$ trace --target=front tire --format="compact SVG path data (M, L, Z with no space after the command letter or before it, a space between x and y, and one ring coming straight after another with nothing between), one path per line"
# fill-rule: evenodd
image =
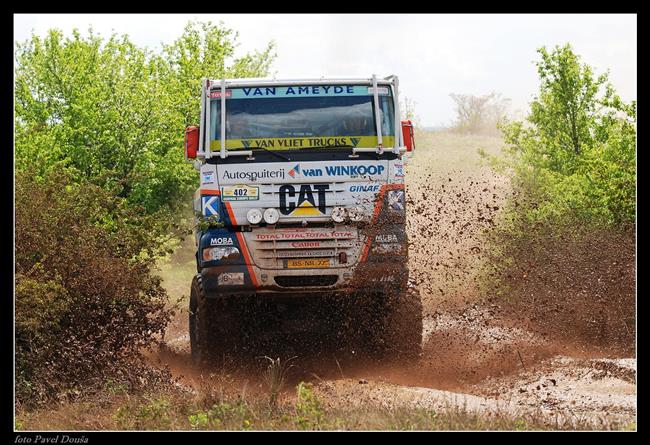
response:
M231 352L235 347L237 339L237 327L232 314L226 305L226 301L222 298L210 299L206 297L202 284L202 276L198 273L193 279L191 287L190 298L189 325L191 356L194 364L201 365L214 360L222 358L224 354Z

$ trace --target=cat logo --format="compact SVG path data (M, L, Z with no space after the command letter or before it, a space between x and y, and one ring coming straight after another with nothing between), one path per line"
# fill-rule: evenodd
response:
M323 216L326 212L326 191L329 190L329 185L325 184L310 185L306 184L301 185L298 194L294 185L284 184L279 189L279 198L280 204L279 209L282 214L288 216ZM295 199L297 194L297 201Z

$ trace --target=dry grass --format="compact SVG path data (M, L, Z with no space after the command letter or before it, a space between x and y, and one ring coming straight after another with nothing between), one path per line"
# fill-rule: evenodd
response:
M421 171L432 172L438 174L444 174L456 170L460 170L470 173L483 168L478 150L481 149L492 155L499 155L504 141L499 137L476 135L463 135L445 131L437 132L415 131L416 149L412 164L414 168L409 169L408 181L416 181L410 175L419 176Z
M17 429L24 430L246 430L420 430L426 431L443 430L590 430L596 428L588 419L569 415L560 416L550 420L543 420L542 416L513 417L505 413L497 413L487 416L483 412L473 411L461 406L438 412L429 409L409 407L385 407L370 405L353 408L324 408L312 391L310 385L301 384L296 387L296 395L285 397L273 410L265 399L247 397L246 394L223 396L217 400L205 401L183 391L167 392L155 392L137 396L125 394L114 395L110 400L103 403L76 403L60 405L47 410L19 413L16 421ZM635 430L636 424L601 424L598 429Z
M170 297L171 302L181 299L183 307L187 306L189 299L189 292L192 279L196 273L196 263L194 254L196 250L195 243L193 235L189 235L180 243L178 247L172 255L160 261L157 266L158 274L162 279L162 284Z
M294 366L290 363L296 358L295 356L285 360L278 358L274 359L267 356L262 357L269 363L264 373L264 380L269 390L269 404L273 407L275 407L277 403L278 397L284 386L289 369Z

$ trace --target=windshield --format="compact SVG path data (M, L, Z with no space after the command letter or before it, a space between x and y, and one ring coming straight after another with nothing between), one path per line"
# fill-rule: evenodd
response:
M374 97L369 86L319 86L242 88L226 90L226 149L246 149L263 148L273 150L309 149L340 147L377 147L378 141L374 115ZM379 87L380 116L383 145L388 147L393 145L394 127L394 112L389 87ZM211 92L212 99L210 112L211 128L211 150L221 149L221 107L220 90Z

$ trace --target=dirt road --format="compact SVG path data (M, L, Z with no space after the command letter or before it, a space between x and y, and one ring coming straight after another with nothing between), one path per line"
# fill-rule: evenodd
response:
M587 422L595 429L618 428L636 421L636 358L599 348L580 347L545 337L510 315L504 314L499 307L481 300L476 278L482 257L481 232L490 226L509 192L507 181L480 164L476 149L481 148L494 154L500 145L499 139L421 134L417 145L422 148L408 168L410 267L423 299L424 311L424 355L417 365L407 367L368 362L351 351L297 343L278 352L286 357L298 355L287 388L301 380L313 381L318 395L328 407L381 405L387 407L410 406L436 410L468 410L486 416L505 416L541 419L559 428ZM181 385L196 391L206 391L206 380L202 372L192 367L190 362L186 304L183 303L166 335L166 348L151 357L153 361L168 364ZM249 392L264 391L258 369L253 362L229 372L228 383L248 386ZM172 295L179 297L188 293L178 282L189 286L193 265L191 257L186 254L187 276L167 270L166 282Z

